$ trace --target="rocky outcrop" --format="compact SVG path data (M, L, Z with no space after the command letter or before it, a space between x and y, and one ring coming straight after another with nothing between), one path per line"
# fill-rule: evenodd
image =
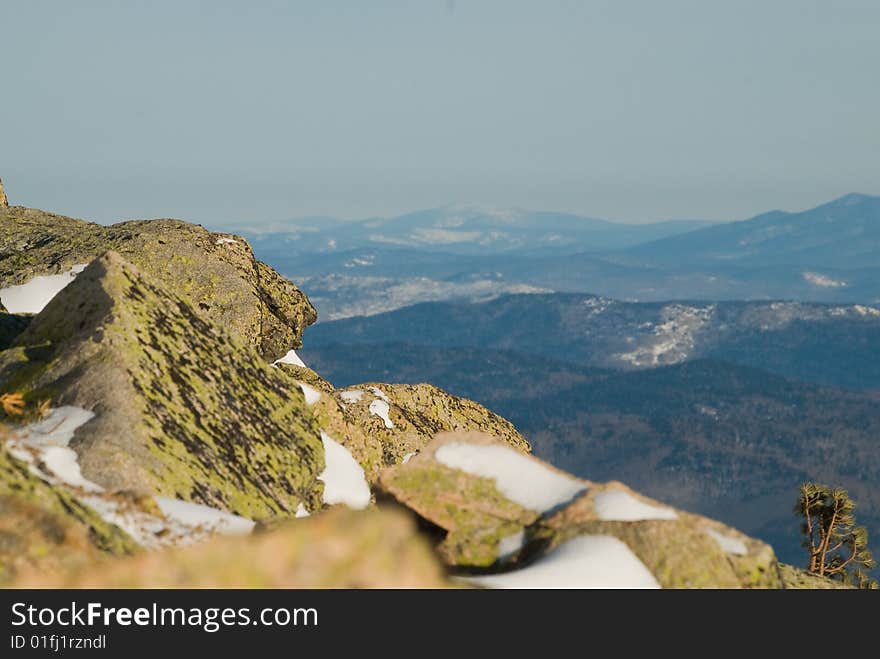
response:
M780 572L783 589L852 589L854 586L849 586L841 582L807 572L807 571L788 565L780 564Z
M130 490L204 504L252 519L293 514L300 506L312 511L320 507L323 484L318 478L324 468L323 446L317 426L295 381L267 364L255 350L195 311L184 299L159 285L112 251L92 262L38 314L9 350L0 352L0 382L5 391L23 391L29 400L50 399L54 406L75 406L96 415L76 430L70 445L76 452L83 477L108 490Z
M631 585L673 588L778 588L782 583L773 548L718 522L663 505L637 493L619 483L594 483L574 478L487 435L472 433L442 433L410 461L385 470L380 478L380 488L438 529L440 553L450 566L465 570L478 585L530 586L535 576L545 585L626 587Z
M40 275L65 273L75 266L86 264L110 249L116 251L154 281L173 291L190 305L198 315L221 326L244 343L255 347L270 361L280 358L291 348L301 346L302 331L316 320L317 315L309 300L295 285L255 258L247 241L241 237L211 232L200 226L174 220L132 221L106 226L27 208L13 207L0 210L0 288L23 284Z
M30 570L45 572L80 569L93 564L103 555L126 555L136 552L138 547L131 537L114 525L107 522L70 492L47 482L33 473L24 462L13 457L5 448L4 441L10 429L0 424L0 586L8 585L20 572Z
M480 431L491 435L521 451L530 452L531 448L528 442L511 423L476 402L454 396L430 384L398 384L368 383L336 391L336 398L345 409L370 437L376 438L381 442L384 464L393 465L418 452L440 431Z
M0 179L0 208L6 208L9 206L8 199L3 186L2 179Z
M18 587L125 588L223 588L236 587L283 588L440 588L452 585L428 544L418 533L411 517L399 511L387 510L354 511L335 509L310 519L291 522L273 530L243 538L217 539L206 545L184 549L149 553L130 559L106 562L89 570L69 570L59 575L30 572L14 583Z

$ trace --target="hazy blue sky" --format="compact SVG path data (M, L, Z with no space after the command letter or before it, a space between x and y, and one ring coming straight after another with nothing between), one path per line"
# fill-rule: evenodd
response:
M363 217L459 202L567 211L618 220L639 221L674 217L733 219L773 208L802 209L849 191L880 193L879 1L734 0L482 1L478 0L251 2L59 2L0 0L0 172L13 202L101 220L172 215L211 224L316 215Z

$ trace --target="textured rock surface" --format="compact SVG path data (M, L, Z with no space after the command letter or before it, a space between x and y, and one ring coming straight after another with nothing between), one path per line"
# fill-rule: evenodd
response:
M83 572L69 571L66 576L47 576L32 572L22 577L15 585L26 587L46 587L137 588L141 587L372 588L437 588L449 586L444 570L425 540L419 536L411 517L399 511L375 510L357 512L343 509L335 509L309 519L290 522L273 530L243 538L216 539L210 544L186 549L150 553L130 559L108 562L95 569Z
M848 589L853 588L838 581L812 574L802 569L784 564L780 564L780 571L783 587L787 589Z
M0 208L0 288L25 283L36 275L61 273L78 264L87 263L110 249L118 252L153 280L180 295L203 317L211 320L246 343L255 346L270 361L282 357L291 347L300 347L302 331L316 320L317 315L309 300L299 289L268 266L256 260L248 243L242 237L213 233L200 226L174 220L129 221L106 226L23 207Z
M347 388L336 392L337 398L369 436L380 439L383 447L383 461L387 466L401 462L408 454L418 453L438 432L475 430L489 434L524 452L530 452L531 448L528 442L511 423L476 402L453 396L430 384L405 385L401 384L368 383ZM388 404L388 419L394 427L390 427L377 411L385 411L372 406L384 403ZM356 392L363 392L358 398Z
M51 485L30 472L25 464L11 456L3 446L3 437L8 430L0 424L0 586L8 584L20 571L31 569L46 572L55 570L80 569L95 562L103 554L124 555L134 553L137 549L135 542L117 527L105 522L90 508L84 505L68 491Z
M2 179L0 179L0 208L4 208L8 207L8 199L3 186Z
M495 480L450 467L438 460L436 453L443 445L501 445L496 439L471 433L442 433L416 457L381 474L380 485L384 491L446 533L440 545L440 553L451 566L502 572L526 565L553 551L558 545L578 536L611 536L623 542L664 588L778 588L782 582L773 550L769 546L710 519L669 508L614 482L602 484L583 481L584 493L546 513L513 501ZM515 537L522 532L522 541L503 557L500 550L503 538ZM612 508L600 506L599 500L607 501L610 496L620 502ZM561 473L547 465L543 466L552 474ZM544 464L529 455L522 458ZM526 479L521 486L530 489Z
M184 300L150 280L112 251L97 259L53 299L17 339L14 347L0 354L0 382L3 390L24 392L32 399L49 398L56 405L74 405L95 412L96 417L77 430L71 446L78 454L83 476L110 490L132 490L206 504L253 519L293 513L301 502L311 511L320 507L323 484L316 478L324 468L323 451L318 428L295 381L267 364L258 353L195 312Z

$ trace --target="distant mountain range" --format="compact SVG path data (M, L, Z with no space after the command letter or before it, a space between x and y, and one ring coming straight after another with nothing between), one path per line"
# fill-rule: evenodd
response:
M582 292L633 301L694 300L768 300L775 299L872 304L880 303L880 196L851 194L813 209L796 213L774 211L743 221L712 225L697 220L628 225L557 213L514 211L489 211L452 207L417 212L394 218L346 222L324 219L287 223L245 233L259 256L310 290L322 320L374 314L429 300L484 300L508 292Z
M696 220L676 220L642 224L618 223L571 214L515 209L489 209L477 207L452 205L438 208L417 211L394 217L345 221L331 218L308 218L242 230L259 250L306 253L333 253L372 247L414 249L422 251L435 251L456 255L485 255L508 253L534 255L620 249L671 236L706 226L711 222Z

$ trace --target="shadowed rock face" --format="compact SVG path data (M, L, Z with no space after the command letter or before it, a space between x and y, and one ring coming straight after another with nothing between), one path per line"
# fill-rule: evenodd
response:
M54 406L73 405L93 411L96 417L77 430L71 446L77 452L83 476L110 490L131 490L205 504L253 519L292 514L301 503L309 510L319 509L323 484L316 479L325 466L318 428L295 381L268 365L256 351L194 311L182 298L156 284L117 254L110 252L92 262L37 315L12 348L0 353L0 379L4 390L25 392L32 399L49 398Z
M506 482L473 471L473 467L457 468L439 455L446 448L475 447L475 451L509 447L488 436L474 433L440 433L416 458L382 472L379 484L384 491L446 533L439 551L449 565L487 573L505 573L530 566L574 538L603 536L618 539L650 573L660 586L670 588L697 587L728 588L782 587L782 583L773 548L716 521L665 506L614 482L599 484L573 478L528 455L517 453L514 480ZM536 472L565 486L566 478L576 494L547 511L538 509L526 501L539 487L530 484L528 474ZM521 489L527 499L518 501L509 491L511 486ZM503 553L505 538L521 538ZM471 457L461 464L473 464Z
M109 250L116 251L148 277L182 297L200 316L211 320L245 343L256 347L264 357L271 361L281 357L291 348L301 346L302 331L316 320L317 314L306 296L293 284L264 263L256 260L248 243L240 237L210 232L200 226L174 220L131 221L105 226L27 208L0 208L0 288L25 283L35 276L65 272L75 265L87 263Z

